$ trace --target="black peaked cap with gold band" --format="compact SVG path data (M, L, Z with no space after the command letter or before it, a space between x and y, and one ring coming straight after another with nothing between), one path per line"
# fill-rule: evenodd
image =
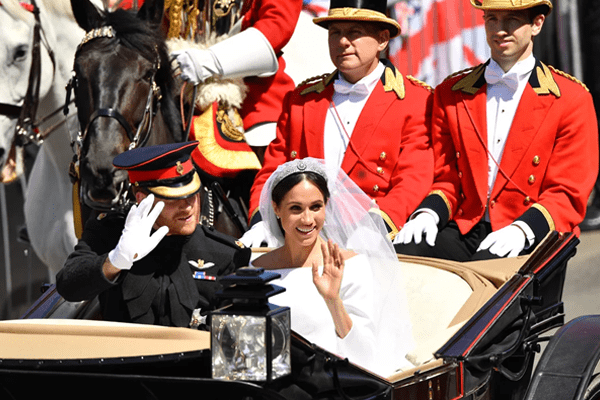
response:
M386 13L387 7L387 0L331 0L328 15L323 17L314 18L312 22L327 29L329 23L335 21L351 21L372 22L383 23L389 29L391 38L398 36L401 31L399 23L394 19L387 17Z
M197 146L197 141L166 144L131 149L114 157L113 164L118 169L127 170L131 185L144 188L158 197L168 199L184 199L197 193L201 185L200 179L190 157L192 152Z

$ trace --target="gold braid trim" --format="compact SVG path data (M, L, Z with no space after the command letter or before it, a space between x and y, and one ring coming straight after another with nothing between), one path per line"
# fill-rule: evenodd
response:
M300 87L311 83L315 83L301 91L300 94L301 96L314 92L321 93L337 74L337 70L329 74L325 74L307 79L299 84L297 87Z
M554 79L550 70L546 65L542 63L542 69L538 66L536 70L538 80L540 84L540 88L534 88L534 91L538 94L546 94L553 93L557 97L561 96L560 90Z
M222 169L260 169L261 165L256 155L253 151L244 152L225 149L221 147L215 138L213 121L212 106L201 115L195 118L193 123L196 140L199 140L198 149L203 156L212 164Z
M398 233L399 231L398 227L397 227L387 213L386 213L380 209L374 208L373 208L369 210L369 213L374 213L380 216L384 221L391 229L391 231L387 233L387 237L392 241Z
M445 78L444 81L451 79L457 76L465 74L469 72L470 72L476 68L476 66L473 66L453 73Z
M329 74L324 74L317 76L306 79L296 86L298 87L303 86L309 83L318 82L316 81L321 81L326 78Z
M453 85L452 91L461 90L466 93L474 95L480 88L474 86L479 79L483 73L485 68L485 64L481 64L476 67L469 73Z
M549 230L552 231L556 230L555 224L552 217L549 212L545 207L538 203L534 203L531 207L536 209L542 213L547 222L549 226Z
M198 27L198 17L200 13L200 9L198 7L198 0L194 0L193 4L190 5L187 12L188 16L186 26L185 32L196 32Z
M397 68L394 75L394 68L387 67L385 70L385 78L384 91L388 92L393 90L396 94L400 100L405 99L405 89L403 76Z
M433 190L435 191L431 191L428 195L436 195L440 196L445 203L447 207L449 215L449 220L452 220L452 209L449 201L445 194L440 190Z
M551 70L560 75L564 77L581 85L585 90L589 92L589 88L581 81L573 76L566 73L560 70L559 70L552 66L548 66Z
M168 12L169 22L169 30L167 36L169 38L176 38L180 36L182 23L183 14L183 10L184 0L165 0L165 8Z
M418 79L410 75L407 75L406 78L410 81L419 86L423 87L432 93L434 92L434 88L425 82Z

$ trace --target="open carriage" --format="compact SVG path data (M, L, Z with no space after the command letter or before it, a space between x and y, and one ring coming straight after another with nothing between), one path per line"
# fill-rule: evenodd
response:
M600 318L595 316L580 317L553 333L564 321L562 290L568 261L575 253L579 241L573 234L561 235L555 233L547 238L531 256L517 258L465 263L401 256L416 347L408 356L414 366L387 377L378 376L307 342L300 335L292 334L292 375L267 383L211 379L210 333L198 330L105 322L98 319L97 302L70 303L61 298L53 287L49 288L21 319L0 322L0 391L15 399L31 398L35 395L58 394L63 398L88 397L166 398L181 393L195 393L203 398L280 399L301 397L288 389L293 386L309 398L454 399L594 399L599 395L593 374L600 355ZM547 344L532 375L532 357L548 339Z

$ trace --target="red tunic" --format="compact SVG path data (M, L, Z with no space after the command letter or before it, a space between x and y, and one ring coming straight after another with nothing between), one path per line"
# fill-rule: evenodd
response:
M433 110L432 133L435 161L435 175L431 193L420 206L432 208L439 214L442 226L454 219L463 235L482 219L487 207L493 231L497 230L517 220L524 220L532 229L538 242L551 230L579 232L577 225L584 219L587 200L596 179L598 168L598 129L591 95L581 83L536 61L536 66L520 100L507 140L494 186L488 202L488 155L484 146L487 142L486 102L486 85L483 75L485 64L480 65L467 74L461 74L446 80L436 88Z
M429 89L419 82L403 76L389 63L384 74L367 101L355 126L348 149L342 162L342 169L372 198L376 200L392 232L403 225L408 217L427 194L433 179L433 158L429 140L428 124L432 97ZM283 112L278 122L276 138L267 148L263 167L257 175L251 191L250 210L252 216L259 205L260 193L265 182L278 165L294 159L307 157L324 158L324 129L326 116L334 91L332 82L337 74L334 73L316 82L301 85L286 96ZM352 149L357 149L358 156Z

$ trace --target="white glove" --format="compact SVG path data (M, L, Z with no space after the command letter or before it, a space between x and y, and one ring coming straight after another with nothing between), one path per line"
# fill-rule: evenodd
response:
M241 78L249 76L267 77L276 73L279 67L276 55L266 37L257 28L249 28L214 45L207 49L200 49L190 48L172 52L171 56L175 57L180 66L182 79L197 85L212 76L219 76L225 78Z
M268 243L266 227L264 221L260 221L255 224L247 231L243 235L239 240L247 247L261 247L261 243Z
M220 75L221 71L218 62L213 53L210 49L197 49L191 48L189 49L181 50L172 52L170 56L174 56L178 63L181 70L181 78L184 80L196 85L203 82L210 77L217 75Z
M489 234L480 244L477 250L478 251L487 249L491 253L501 257L516 257L525 248L526 240L526 235L522 229L515 225L510 225Z
M438 231L436 219L430 212L424 212L419 213L413 218L407 222L396 236L393 242L395 244L401 244L399 243L407 244L413 241L416 244L420 244L424 234L425 236L425 240L428 245L434 247Z
M127 216L122 234L116 247L108 255L110 263L117 268L123 270L129 270L132 266L134 261L140 260L153 250L169 231L168 226L163 226L151 235L151 229L164 207L164 202L158 202L152 210L154 195L151 194L140 202L139 206L132 206Z

